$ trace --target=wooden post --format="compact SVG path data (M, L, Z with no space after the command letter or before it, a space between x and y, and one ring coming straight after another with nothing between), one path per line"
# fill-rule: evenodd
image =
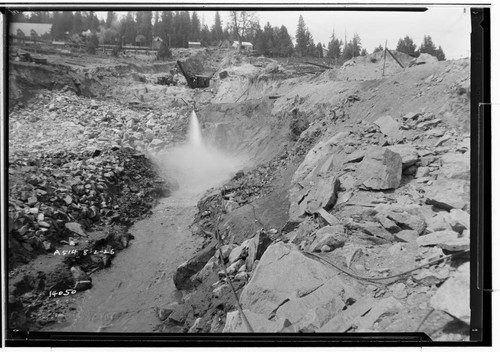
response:
M390 50L387 50L387 51L391 56L399 65L404 71L404 66L402 64L396 57L397 56L394 56Z
M387 44L387 39L385 43L384 53L383 66L383 70L382 77L384 76L385 72L385 64L386 60Z

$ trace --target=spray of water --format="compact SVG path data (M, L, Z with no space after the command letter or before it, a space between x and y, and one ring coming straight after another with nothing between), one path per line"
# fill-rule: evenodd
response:
M202 138L200 125L196 114L194 110L193 110L190 115L190 121L188 135L188 142L193 146L201 146L202 144Z
M190 122L187 139L185 144L158 153L153 155L153 159L160 166L166 177L174 179L180 188L171 196L198 196L205 191L210 188L218 185L232 176L235 172L243 167L244 161L241 157L237 158L212 146L206 141L204 141L198 118L194 110L190 116Z

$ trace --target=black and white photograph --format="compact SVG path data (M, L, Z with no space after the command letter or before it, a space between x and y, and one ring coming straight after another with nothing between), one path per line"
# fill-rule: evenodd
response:
M471 280L478 280L478 208L482 208L477 185L478 122L471 84L474 61L472 29L476 10L468 5L346 9L333 6L268 8L135 6L97 8L69 6L7 9L5 13L5 125L4 182L5 329L8 340L22 339L23 333L114 334L114 339L131 334L155 333L159 336L216 336L222 339L263 334L307 336L421 336L413 341L467 344L481 340L482 295L471 291Z

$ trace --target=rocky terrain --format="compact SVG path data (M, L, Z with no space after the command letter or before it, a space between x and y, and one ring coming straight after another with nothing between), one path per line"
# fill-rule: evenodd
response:
M381 78L379 54L357 58L331 70L306 72L284 61L246 57L230 51L194 51L214 74L210 88L190 90L179 76L177 86L158 85L157 79L170 64L118 64L104 60L100 64L69 72L88 78L79 80L92 94L87 97L72 86L38 88L32 99L22 101L13 96L9 115L9 322L15 326L44 325L59 322L78 306L78 292L59 305L60 299L47 301L47 292L70 287L77 291L91 290L91 273L109 265L112 258L128 245L127 226L149 213L157 197L167 197L178 183L158 160L158 153L181 143L186 137L188 113L195 106L207 142L244 159L246 165L222 185L209 190L199 199L191 227L192 235L203 240L198 252L175 269L171 278L183 298L157 306L158 332L336 332L425 332L434 340L467 340L469 335L470 163L470 68L468 60L436 62L434 58L422 58L418 64L398 53L405 69L389 61ZM55 249L75 250L67 256L54 256ZM87 257L77 253L85 248L98 252ZM17 85L28 84L16 76Z

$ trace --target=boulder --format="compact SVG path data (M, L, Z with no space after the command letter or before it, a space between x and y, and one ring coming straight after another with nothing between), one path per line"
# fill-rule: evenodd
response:
M462 236L458 233L454 231L438 231L429 234L418 237L416 241L419 246L436 246L444 250L453 251L460 251L470 249L470 236Z
M403 169L407 168L413 165L418 161L419 157L419 155L415 147L412 146L407 144L397 144L399 145L388 146L387 148L392 151L400 155L402 159L402 165Z
M470 180L470 154L454 153L448 153L441 156L442 166L438 178Z
M378 126L379 126L382 133L389 137L395 138L399 137L399 123L390 116L383 116L374 121L374 123Z
M443 211L438 213L434 216L428 219L427 220L427 229L432 232L448 230L452 230L450 214L447 212Z
M368 189L375 190L394 189L399 187L402 175L402 159L400 155L386 148L380 147L372 147L366 154L363 160L358 164L357 173L358 182Z
M86 234L82 228L81 224L74 222L69 222L65 224L65 227L72 232L77 234L81 236L86 236Z
M210 244L205 248L201 251L197 253L194 257L185 262L178 267L174 275L174 283L177 289L180 290L191 288L193 286L193 282L190 279L193 275L200 271L215 253L216 249L216 242Z
M346 299L356 293L335 271L315 260L308 258L293 246L279 242L269 246L263 255L250 280L241 293L240 300L242 307L256 313L263 314L267 317L275 315L279 318L285 318L295 322L300 320L312 309L330 304L333 311L340 311L343 307L342 298Z
M402 310L403 306L396 298L392 297L385 298L378 301L369 296L365 296L357 301L325 324L316 332L339 332L343 333L353 328L360 332L373 329L374 322L381 321L386 316L391 316L396 314Z
M417 59L416 60L416 64L434 63L439 61L438 60L437 57L434 56L430 54L425 53L421 53Z
M383 214L394 222L402 229L414 230L420 235L425 231L426 225L425 220L420 216L411 214L404 212L388 212Z
M394 237L398 240L402 242L414 242L418 237L418 233L417 231L409 230L403 230L399 232L394 234Z
M426 191L426 202L442 209L449 210L454 208L459 209L463 209L470 203L470 184L468 181L459 179L437 179Z
M234 248L229 255L229 263L233 263L237 261L238 259L242 259L246 258L248 252L247 251L248 246L247 248L248 241L244 241L241 245Z
M237 245L233 244L226 244L228 245L223 245L220 249L220 251L218 250L216 251L215 256L215 257L219 259L220 257L220 252L221 250L223 259L226 260L233 249L237 247Z
M415 178L419 178L428 176L430 171L430 169L429 167L421 166L422 167L418 167L415 176Z
M255 261L260 259L265 251L272 242L272 240L266 232L261 231L254 236L248 243L248 254L245 262L246 266L246 270L252 271L253 267Z
M459 267L454 275L442 284L438 289L430 301L430 305L435 309L443 311L460 320L470 325L470 318L471 314L470 303L470 263L467 262Z
M337 225L333 226L326 226L317 231L316 238L308 250L314 252L320 251L322 247L326 245L326 246L330 247L330 251L337 248L342 247L345 243L347 239L343 225Z
M264 332L269 333L273 332L276 333L291 325L287 319L283 318L269 320L264 314L260 314L247 310L243 310L246 317L254 332ZM222 332L225 333L232 333L251 332L248 328L242 317L240 315L239 311L234 311L227 314L225 326Z
M291 201L289 213L290 219L297 219L301 217L305 214L312 214L316 213L321 209L331 209L335 204L337 200L337 196L340 186L340 181L334 174L333 176L325 177L321 176L313 177L311 179L305 186L297 185L293 187L290 193L290 199Z
M470 215L466 212L462 210L458 209L451 209L450 212L449 217L450 221L450 225L453 230L459 233L461 233L465 230L469 230L470 228Z
M310 187L307 197L304 201L306 204L306 210L309 214L313 214L322 208L326 210L331 209L335 205L337 198L337 193L340 187L340 183L339 179L335 176L331 176L329 177L317 177L313 182L313 183Z

